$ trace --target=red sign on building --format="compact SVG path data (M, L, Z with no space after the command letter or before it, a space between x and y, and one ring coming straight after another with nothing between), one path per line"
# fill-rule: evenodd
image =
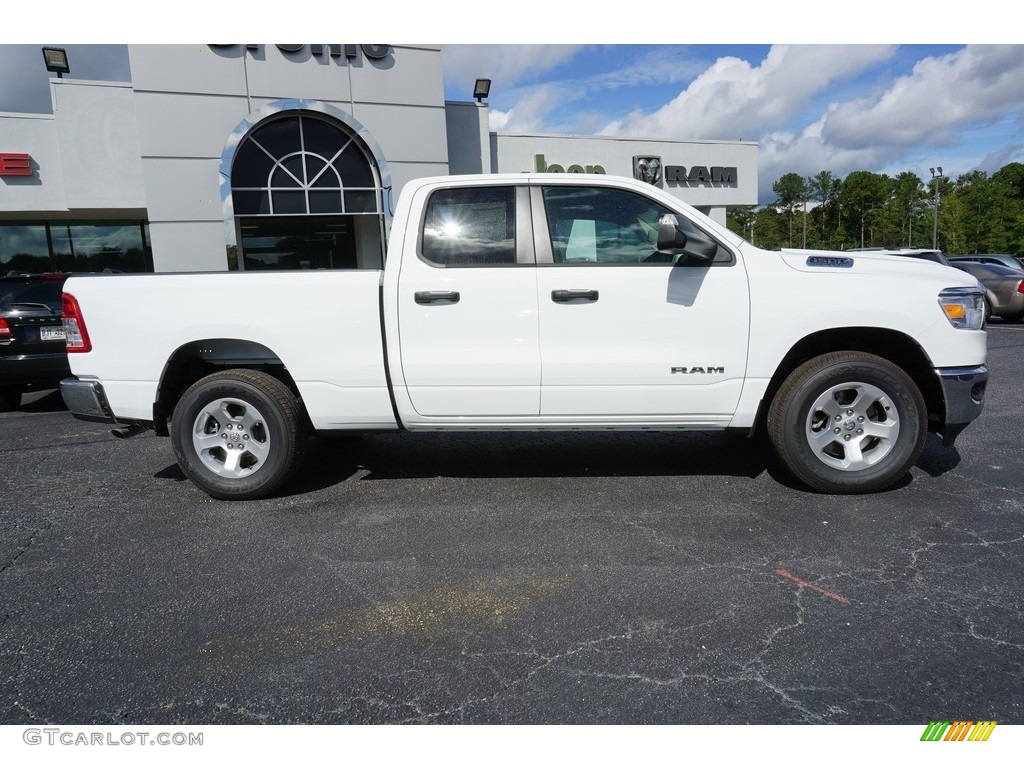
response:
M31 176L33 172L30 163L31 158L29 154L21 153L0 153L0 176Z

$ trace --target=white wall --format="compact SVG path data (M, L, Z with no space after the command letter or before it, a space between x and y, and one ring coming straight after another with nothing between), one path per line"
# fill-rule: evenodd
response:
M0 181L0 214L11 213L6 218L72 215L77 211L109 210L109 219L124 216L143 216L146 203L134 110L133 94L130 85L54 78L51 84L54 111L53 115L0 115L0 133L3 151L28 153L32 159L33 176L29 177L3 177Z
M30 154L33 175L28 177L0 177L0 213L32 214L41 212L66 211L67 206L65 197L64 182L54 117L50 115L23 115L1 114L0 119L2 134L2 152Z
M55 119L64 175L68 209L144 209L146 205L133 94L128 84L92 83L81 81L73 85L63 80L54 80L53 85Z

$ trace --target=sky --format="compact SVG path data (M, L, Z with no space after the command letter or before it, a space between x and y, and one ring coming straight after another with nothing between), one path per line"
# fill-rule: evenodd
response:
M857 169L894 175L909 169L927 181L930 167L940 166L951 177L974 170L993 172L1009 162L1024 161L1024 45L958 45L833 44L807 45L450 46L443 50L447 97L466 98L474 77L490 76L493 82L489 101L492 130L503 131L650 137L660 139L757 140L761 203L772 200L771 185L785 172L809 176L826 169L841 177Z
M989 42L970 25L972 20L985 18L984 0L972 3L973 14L963 14L963 6L934 1L931 27L917 10L898 18L889 3L860 0L857 20L850 14L828 26L830 35L788 24L773 26L745 13L744 0L707 8L700 14L676 4L645 3L638 23L619 14L610 20L589 6L564 4L588 12L558 12L555 5L519 0L487 28L491 37L532 41L463 43L482 35L450 26L456 11L479 9L478 3L412 4L406 7L432 9L421 25L407 15L389 31L391 42L440 44L442 48L446 99L469 100L475 77L492 78L489 105L492 131L757 141L759 148L760 203L773 201L772 185L784 172L812 175L826 169L841 177L857 169L894 175L908 169L928 182L931 167L941 166L950 178L975 170L991 173L1007 163L1024 161L1024 45ZM49 112L49 90L39 45L5 44L0 36L0 111ZM126 47L99 42L67 45L73 78L130 81ZM681 44L642 41L700 37L703 28L740 40L781 39L788 42ZM354 40L380 36L379 14L370 13L335 35ZM858 22L873 21L879 33L875 42L844 42L841 31ZM978 43L937 45L925 41L942 38L947 27ZM252 30L221 32L220 38L266 39ZM792 14L822 14L821 6L786 5ZM571 42L575 39L606 39L611 29L623 44ZM302 28L274 32L301 38ZM140 30L122 32L134 42ZM723 19L719 8L737 11ZM68 26L69 39L81 38Z

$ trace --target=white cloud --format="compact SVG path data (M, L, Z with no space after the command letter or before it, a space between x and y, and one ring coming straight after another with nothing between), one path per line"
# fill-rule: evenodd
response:
M951 177L976 169L992 172L1008 162L1021 159L1021 142L1009 139L999 150L986 141L984 148L972 148L969 130L1007 120L1007 115L1024 112L1024 46L972 46L941 57L927 57L916 64L910 74L897 78L877 93L841 103L833 103L820 118L797 133L770 132L759 138L759 172L762 200L771 197L770 186L781 174L793 171L807 176L825 168L841 176L853 170L865 169L890 174L911 168L924 175L928 164L942 164ZM1015 138L1020 134L1008 129Z
M551 130L546 118L554 108L563 106L579 96L563 86L546 84L533 87L524 92L523 97L518 100L510 110L505 111L491 110L491 129L505 132L543 132Z
M798 111L806 107L807 101L835 82L858 74L866 68L890 57L896 49L892 46L856 45L852 46L773 46L762 63L758 67L735 57L722 57L695 79L672 101L650 112L638 111L623 119L611 123L601 132L605 134L688 139L752 138L786 125Z
M834 146L863 147L879 143L896 147L906 147L927 144L933 146L948 144L963 126L998 119L1008 111L1024 109L1024 49L1020 46L983 46L968 47L949 55L924 59L917 63L910 74L899 78L879 97L859 99L836 106L828 114L823 133L823 139Z
M1012 162L1021 162L1024 158L1024 144L1018 143L1012 143L986 154L978 164L978 169L988 173L992 173Z
M553 68L569 61L582 49L583 45L446 45L441 47L445 81L451 88L464 88L467 97L471 96L474 79L479 78L490 78L494 87L508 89L527 81L533 80Z
M508 122L510 114L509 112L504 112L492 108L488 110L489 130L494 132L501 131L504 129Z
M492 130L595 134L609 121L609 115L591 102L590 110L565 109L602 93L689 81L706 69L706 61L695 58L692 49L675 46L653 46L627 60L618 45L590 46L592 51L607 58L607 67L581 77L553 79L543 77L577 54L579 46L551 52L539 59L532 54L546 46L461 46L457 48L473 48L474 56L495 48L492 58L508 67L511 77L506 81L495 78L491 94L490 125ZM470 65L465 63L456 86L468 89ZM448 70L448 48L444 48L446 81L452 82L453 78ZM482 59L474 59L479 71L487 71ZM500 109L493 105L499 101L503 103Z
M602 46L609 59L609 69L572 82L571 85L591 92L629 87L688 82L702 73L707 67L706 61L694 56L692 46L651 46L632 62L623 63L619 60L616 46Z

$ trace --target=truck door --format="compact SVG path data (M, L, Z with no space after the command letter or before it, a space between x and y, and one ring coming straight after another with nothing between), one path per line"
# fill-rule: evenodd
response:
M745 270L735 253L720 242L713 262L697 262L656 252L658 219L669 210L655 199L628 189L543 182L532 187L537 260L540 349L543 368L541 410L543 416L588 416L653 422L665 420L717 424L735 412L745 372L749 324L748 284Z
M511 185L493 186L456 186L430 190L416 242L404 242L398 296L402 375L413 407L419 415L433 417L497 417L538 416L540 404L540 363L536 283L528 188Z

